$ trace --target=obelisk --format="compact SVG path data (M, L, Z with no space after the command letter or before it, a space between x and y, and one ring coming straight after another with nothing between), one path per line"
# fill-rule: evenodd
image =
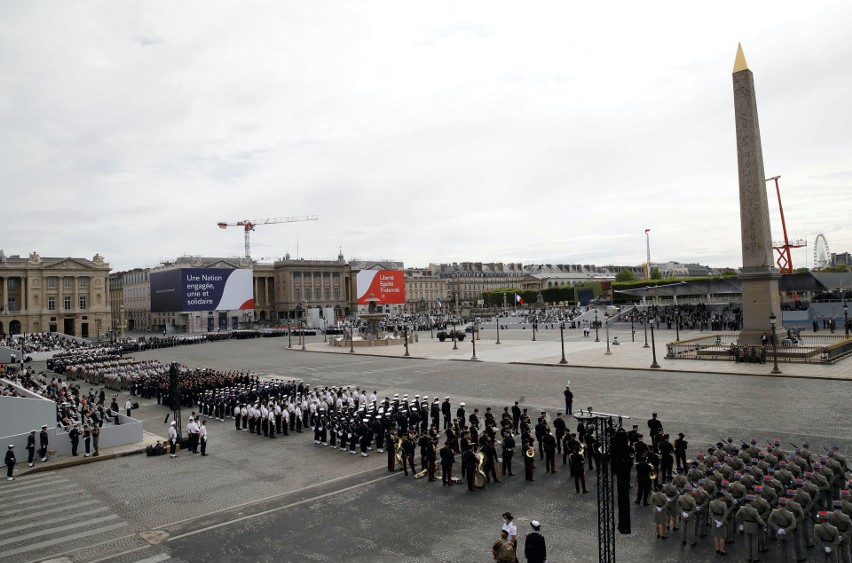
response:
M772 246L764 168L753 75L747 65L741 44L739 44L733 71L734 102L738 161L739 193L743 264L739 277L742 287L743 325L737 342L742 345L760 344L762 333L770 333L770 315L775 314L778 332L781 325L781 314L778 284L780 274L772 259Z

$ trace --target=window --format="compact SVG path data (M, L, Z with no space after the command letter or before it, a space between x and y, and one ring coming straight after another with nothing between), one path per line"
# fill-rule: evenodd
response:
M301 289L299 288L295 288L294 293L295 300L297 301L301 300Z
M80 277L79 280L79 288L83 289L84 288L88 287L88 277Z
M71 289L72 287L72 278L70 277L64 277L63 280L63 288L66 289Z
M316 288L314 294L316 300L320 300L321 298L321 292L320 288Z
M339 287L335 287L334 290L334 296L335 300L339 300L340 298L340 289Z
M87 307L87 296L83 295L79 296L79 309L84 311Z
M53 290L55 290L57 285L57 278L52 276L47 278L47 285L48 289Z
M64 299L63 307L66 311L71 309L71 296L65 296Z
M325 299L327 302L330 298L331 296L331 290L328 288L326 288L325 291Z
M16 301L16 297L9 297L8 300L8 310L14 312L12 311L17 311Z
M16 280L13 278L8 278L7 281L7 285L8 289L14 289L16 286Z
M49 297L48 298L48 310L52 311L56 309L56 298L55 296L51 296Z

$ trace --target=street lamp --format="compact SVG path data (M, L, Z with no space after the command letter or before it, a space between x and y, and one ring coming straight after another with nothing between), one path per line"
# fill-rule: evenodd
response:
M500 319L499 315L495 317L497 334L497 339L496 344L501 344L500 339Z
M680 342L679 341L679 326L680 314L679 307L675 306L674 312L675 310L676 324L676 341Z
M534 315L532 321L532 341L535 342L536 340L537 317L537 316Z
M596 334L595 343L599 342L599 329L598 324L599 326L598 316L598 312L596 309L595 314L595 324Z
M327 319L324 319L324 337L323 342L326 343L327 341L327 330L328 324Z
M647 331L648 325L648 313L649 312L645 311L642 316L642 320L644 332L644 343L643 348L649 348L648 337L648 329Z
M451 338L452 336L453 344L453 350L458 350L456 336L456 318L454 317L453 316L452 323L453 328Z
M769 317L771 330L770 337L772 339L773 353L773 368L770 374L780 374L782 373L778 366L777 351L777 340L775 332L777 318L773 311Z
M611 355L610 344L609 333L608 328L609 330L608 320L609 322L609 313L608 311L604 313L605 319L605 323L607 347L605 354L606 355Z
M408 325L404 323L403 328L404 338L404 342L405 350L404 357L408 357L410 356L409 352L408 343Z
M650 367L654 369L659 369L660 365L657 363L655 346L654 333L654 319L650 319L648 325L649 323L651 331L652 355L652 363Z
M476 340L475 335L476 327L476 323L474 320L474 328L473 326L474 333L472 333L472 339L471 337L472 347L472 356L470 359L473 361L478 361L478 359L476 355Z
M301 351L305 351L306 350L305 341L305 331L307 324L305 320L304 319L300 321L301 329L301 340L302 344Z
M350 322L350 349L349 353L354 355L354 334L355 326L354 322Z
M848 304L844 301L843 305L844 319L845 336L848 338L850 333L850 328L848 318Z
M634 320L636 312L636 309L634 305L634 309L635 310L631 311L631 342L635 342L635 337Z
M292 324L291 319L288 318L288 324L287 322L288 328L288 344L287 348L292 350L292 340L291 336L292 332Z
M564 332L565 324L564 320L560 322L560 331L561 349L562 355L561 359L559 363L562 364L568 364L565 357L564 338Z

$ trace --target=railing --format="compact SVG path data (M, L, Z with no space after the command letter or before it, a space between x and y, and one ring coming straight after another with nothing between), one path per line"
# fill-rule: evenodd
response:
M751 345L738 345L737 340L737 333L718 333L691 339L668 343L666 358L674 359L722 360L749 363L764 363L773 361L773 346ZM831 363L842 357L852 353L852 339L846 339L841 335L811 335L799 337L798 343L784 338L777 348L777 358L780 363Z

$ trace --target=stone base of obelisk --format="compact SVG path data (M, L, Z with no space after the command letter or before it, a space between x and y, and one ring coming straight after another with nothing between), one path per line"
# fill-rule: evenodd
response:
M738 277L741 281L742 289L743 327L739 334L737 344L742 345L761 345L761 338L764 333L771 337L770 315L774 313L776 317L776 334L780 340L785 333L782 326L780 300L778 281L781 275L775 268L764 268L756 269L744 268Z

